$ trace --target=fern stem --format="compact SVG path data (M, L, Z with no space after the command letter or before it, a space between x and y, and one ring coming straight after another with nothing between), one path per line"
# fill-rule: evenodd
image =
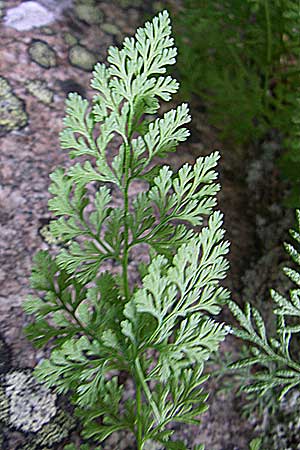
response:
M60 290L57 292L55 287L53 283L53 289L55 292L60 302L59 306L62 306L67 313L72 317L79 327L80 329L83 333L83 335L88 336L92 339L97 339L96 335L92 330L88 330L81 322L77 317L75 312L77 308L73 309L69 309L67 305L63 299L63 296Z
M129 174L129 170L131 154L131 150L130 141L132 130L132 121L133 107L131 104L128 120L128 135L125 142L124 163L124 187L123 191L124 199L124 214L123 218L124 226L124 247L122 263L122 269L124 293L125 298L126 302L129 301L130 295L129 285L128 278L128 267L129 245L129 229L128 225L129 203L128 192L130 181Z
M128 261L129 245L128 240L129 236L128 223L129 201L128 196L128 190L129 184L127 180L126 185L124 191L124 249L122 261L123 282L124 288L124 293L126 302L129 300L130 296L128 277Z
M85 220L82 214L78 211L78 217L80 221L80 222L87 233L88 235L98 243L98 245L102 247L104 251L106 251L108 256L115 257L117 261L117 255L115 255L101 239L94 233ZM100 236L100 233L97 234Z
M136 436L137 444L137 450L142 450L143 448L143 438L142 417L142 391L140 383L138 381L136 388L136 410L137 414L136 418L137 424L137 432Z
M139 385L142 387L148 401L153 411L157 423L161 422L160 414L157 406L155 402L152 397L150 390L145 380L142 368L138 356L135 361L135 364L137 376L139 381Z

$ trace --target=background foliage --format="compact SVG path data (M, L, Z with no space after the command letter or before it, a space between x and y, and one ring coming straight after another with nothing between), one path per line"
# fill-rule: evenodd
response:
M289 201L289 205L299 205L300 152L299 137L299 113L300 33L300 6L298 0L186 0L176 15L176 26L179 49L179 69L185 93L198 96L207 109L210 122L219 129L222 138L244 148L251 142L256 144L272 130L276 130L282 142L282 155L279 162L281 173L291 181L293 188Z

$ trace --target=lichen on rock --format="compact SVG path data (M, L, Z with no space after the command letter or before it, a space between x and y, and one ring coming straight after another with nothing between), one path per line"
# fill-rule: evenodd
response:
M14 370L5 375L4 382L5 395L9 402L9 416L8 420L10 425L24 432L37 432L57 414L56 402L57 396L46 388L38 383L29 371Z
M57 59L55 50L49 46L47 42L40 40L36 39L31 41L28 51L30 56L33 61L42 67L48 69L56 66L56 61Z
M48 105L52 103L53 101L54 94L52 90L47 87L47 83L42 80L37 79L33 80L29 80L26 84L26 87L29 93L35 97L40 101L43 103Z
M119 29L116 25L109 23L103 23L101 27L102 30L106 33L110 34L114 36L121 34L121 33Z
M8 420L9 416L9 401L7 397L5 396L5 392L3 388L0 383L0 424L1 422L5 422Z
M75 419L69 414L58 406L57 401L57 395L36 381L30 369L15 369L2 376L0 386L0 422L10 429L14 429L27 435L29 443L24 448L32 450L37 447L46 446L51 446L60 442L68 436L75 425Z
M57 80L57 84L61 90L65 95L66 96L71 92L77 92L82 97L86 97L86 89L74 79L72 78L68 78L64 80Z
M89 24L89 25L102 23L103 18L103 14L101 10L99 8L96 2L92 0L87 0L84 2L80 1L76 1L75 8L75 13L78 18L79 19Z
M16 448L22 450L46 450L50 447L63 441L71 432L74 428L76 423L76 419L63 408L63 403L54 392L47 388L36 380L31 369L12 368L10 362L8 355L8 347L0 334L0 444L0 448L12 448L7 441L7 431L17 431L24 439L24 443Z
M0 77L0 136L4 135L8 132L20 129L26 125L28 120L28 117L26 113L24 101L15 95L8 81L4 77Z
M54 29L53 29L50 27L45 26L45 27L40 28L39 31L39 32L48 36L53 36L55 33Z
M58 410L57 414L52 419L49 423L45 425L37 436L35 440L36 444L40 446L52 446L57 443L60 442L68 436L75 425L75 419L71 415L66 412L62 410Z
M83 70L87 71L91 71L96 63L97 59L96 55L89 50L85 47L81 45L75 45L70 48L69 53L69 60L72 65Z
M63 35L64 41L65 41L67 45L72 46L78 43L78 41L77 37L73 34L69 32L65 32Z

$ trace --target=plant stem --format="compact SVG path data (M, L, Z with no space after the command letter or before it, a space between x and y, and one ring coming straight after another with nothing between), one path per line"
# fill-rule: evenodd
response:
M136 389L136 411L137 415L136 419L137 425L137 431L136 435L137 445L137 450L142 450L143 448L142 424L142 391L141 386L139 382L137 382Z
M128 134L125 140L124 163L124 183L123 187L124 209L123 223L124 225L124 245L122 263L122 271L125 301L129 301L130 295L129 285L128 278L128 267L129 245L129 229L128 225L129 203L128 192L130 181L129 172L131 153L131 146L130 142L132 131L132 125L133 105L131 105L129 114L128 119L128 126L127 130Z
M152 397L151 393L147 384L145 380L142 368L140 362L139 358L137 357L135 361L136 372L137 378L137 384L144 389L143 390L143 391L148 401L151 406L153 412L156 419L157 423L161 423L160 415L159 411L155 402Z
M127 179L124 191L124 246L122 262L123 281L124 289L125 300L128 301L130 297L129 285L128 278L128 258L129 248L128 237L129 239L128 220L129 204L128 195L128 190L129 184Z

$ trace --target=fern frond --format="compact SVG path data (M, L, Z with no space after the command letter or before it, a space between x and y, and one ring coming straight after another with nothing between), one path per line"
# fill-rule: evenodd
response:
M228 305L232 313L238 322L239 328L232 328L233 334L242 340L250 342L252 346L249 356L230 365L230 369L239 370L255 366L255 372L241 374L242 379L244 378L243 390L248 393L256 392L262 397L270 391L276 392L280 400L291 390L300 384L300 365L298 355L291 351L293 337L300 332L300 325L290 319L300 317L300 304L299 271L285 267L284 271L297 286L296 290L291 288L289 298L271 289L271 297L274 303L273 313L278 317L277 323L276 336L269 336L264 321L258 310L249 304L246 304L244 311L233 301L229 301ZM299 253L293 245L285 243L285 249L293 261L300 267L300 260ZM299 230L299 211L297 211L298 224L296 230L291 230L291 236L298 242Z
M173 431L167 426L174 421L192 424L200 423L198 416L206 410L207 395L202 390L204 364L225 337L226 329L215 318L230 293L219 284L228 270L227 256L229 245L224 239L222 214L214 210L219 189L216 170L219 153L197 159L193 166L185 164L175 175L169 166L153 167L154 158L164 156L190 135L185 125L191 121L187 104L183 104L156 119L144 116L158 112L160 100L168 101L178 88L178 82L166 74L167 66L175 63L176 50L171 33L169 14L165 11L137 30L134 38L126 38L122 48L110 47L108 54L108 66L100 63L95 66L91 86L97 91L91 103L76 94L69 95L61 140L62 148L70 150L70 158L84 155L86 159L72 165L67 171L58 168L51 176L49 208L53 214L49 233L62 243L61 249L37 254L33 269L31 286L39 292L26 301L25 310L37 319L27 329L27 335L40 347L50 342L54 348L50 356L38 365L36 373L40 380L60 393L69 393L83 424L83 437L101 442L116 431L125 430L135 435L139 450L149 441L158 441L168 449L187 448L183 443L172 439ZM130 271L141 262L134 251L140 245L147 249L148 262L140 279ZM118 374L122 371L134 383L136 399L127 398L126 390L119 382ZM132 188L132 181L142 179L144 190L136 195ZM113 263L117 271L115 275L107 274L107 264ZM109 148L114 142L114 154ZM208 224L203 228L204 217Z

